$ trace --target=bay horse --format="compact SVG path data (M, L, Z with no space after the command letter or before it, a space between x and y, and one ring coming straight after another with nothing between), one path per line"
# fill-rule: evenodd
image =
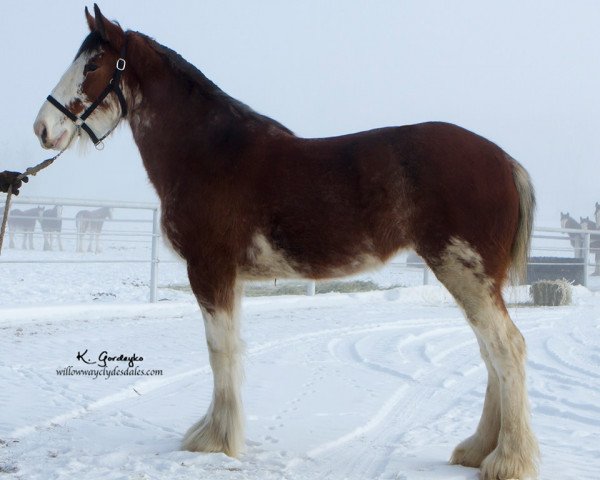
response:
M112 209L108 207L101 207L95 210L82 210L77 213L75 219L77 235L76 250L78 252L83 252L84 235L89 234L88 252L92 252L99 253L101 250L99 241L105 219L112 219ZM95 247L92 251L92 244L95 240Z
M186 261L189 280L203 316L214 383L212 400L207 412L184 436L182 447L190 451L219 452L238 457L245 445L241 394L243 342L240 337L240 302L245 281L279 278L321 279L344 276L380 266L402 249L414 248L457 300L476 336L489 375L482 416L475 433L456 447L450 462L480 468L484 479L524 478L536 474L538 449L530 424L525 378L526 345L521 334L510 318L501 293L510 270L520 277L526 264L535 204L533 187L527 170L495 144L458 126L437 122L379 129L331 138L299 138L287 128L227 95L181 56L139 32L127 31L104 17L96 4L93 16L85 9L89 32L68 69L42 106L33 126L43 148L67 149L77 136L98 143L124 118L128 121L150 180L161 200L163 230L175 251Z
M570 237L569 238L570 243L574 250L574 258L582 258L584 254L584 248L583 250L584 240L584 236L581 234L570 232L566 234ZM568 212L566 213L561 212L561 228L576 229L581 229L582 227Z
M22 249L34 250L33 236L37 221L40 220L44 211L44 207L39 206L26 210L14 209L9 212L9 217L7 222L9 234L9 248L15 248L14 238L17 233L22 233L23 235Z
M44 237L44 250L53 250L54 236L56 236L57 244L60 251L63 251L62 240L61 242L62 220L62 211L63 207L59 205L55 205L53 208L44 210L40 222Z

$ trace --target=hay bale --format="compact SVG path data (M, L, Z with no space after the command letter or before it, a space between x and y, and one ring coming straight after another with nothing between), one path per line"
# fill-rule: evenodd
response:
M545 280L539 281L531 285L530 290L530 296L532 297L534 305L539 306L558 306L571 304L572 298L572 287L570 283L563 279L564 280Z

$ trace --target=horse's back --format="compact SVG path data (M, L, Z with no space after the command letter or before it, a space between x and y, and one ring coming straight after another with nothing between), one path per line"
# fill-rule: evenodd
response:
M373 243L373 249L383 261L403 247L414 247L423 254L431 256L441 252L451 237L457 237L484 250L488 244L494 250L500 244L508 256L516 231L519 214L519 197L514 178L515 161L495 144L472 132L449 123L433 122L399 127L389 127L336 137L316 139L295 139L272 154L279 156L268 162L270 170L264 189L270 197L268 203L277 205L276 240L285 248L301 239L314 243L311 250L354 250L356 243ZM286 236L283 224L296 225Z

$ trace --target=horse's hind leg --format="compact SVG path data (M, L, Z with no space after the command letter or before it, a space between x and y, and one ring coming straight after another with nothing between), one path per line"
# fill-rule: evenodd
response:
M43 235L44 241L43 250L46 251L51 251L52 249L52 234L50 233L44 233Z
M497 445L500 428L501 411L500 410L500 386L498 376L493 366L489 353L485 344L475 329L481 355L487 368L488 375L488 379L482 415L475 433L459 444L454 450L450 462L454 464L478 468L481 464L484 458L494 450Z
M522 335L510 319L501 295L500 280L489 277L484 271L482 258L475 249L466 242L453 238L440 257L432 260L430 264L436 275L452 294L465 312L469 323L475 332L488 372L488 384L482 417L475 434L457 446L450 461L468 466L481 466L482 480L511 479L521 479L535 475L538 452L537 444L529 423L529 412L525 380L525 344Z
M241 284L236 285L234 278L227 279L214 277L211 279L205 275L205 270L198 267L187 267L191 285L201 307L204 320L210 362L213 373L214 384L212 401L205 416L188 430L183 441L183 448L190 451L221 452L236 457L244 448L244 425L241 395L241 385L243 378L242 358L243 343L240 337L239 308L242 292Z

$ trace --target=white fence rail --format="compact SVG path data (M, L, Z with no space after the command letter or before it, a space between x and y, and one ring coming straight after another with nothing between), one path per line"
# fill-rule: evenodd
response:
M74 212L74 208L92 208L109 207L119 214L114 214L112 219L107 219L102 230L102 242L113 241L112 252L120 249L125 253L108 257L64 254L57 258L47 256L30 258L24 251L17 255L0 254L0 264L149 264L148 298L150 302L157 302L159 263L175 262L168 259L161 249L158 205L150 203L89 200L77 200L57 198L14 198L12 206L23 210L23 205L52 207L60 204L64 209L62 234L71 250L79 234L75 227L75 215L69 215L68 209ZM537 256L550 255L575 259L571 263L580 265L583 257L584 283L587 287L591 254L596 253L590 247L593 236L598 236L600 232L557 228L545 228L539 227L534 230L532 254ZM405 256L392 259L389 267L413 272L413 282L415 273L420 271L422 276L416 282L427 285L433 276L425 265L408 265ZM583 241L578 253L569 242L569 233L580 235ZM315 282L308 281L306 285L306 295L315 295ZM38 227L34 235L38 238L44 236ZM5 240L5 250L9 243Z
M112 218L104 220L105 225L102 229L102 237L118 238L121 243L132 242L139 243L140 239L149 240L151 245L149 257L144 259L138 258L95 258L28 259L7 259L5 255L0 255L0 264L22 263L59 264L89 264L146 263L150 265L149 296L150 302L155 302L157 297L160 231L159 224L159 206L153 203L131 202L117 202L113 201L72 199L45 197L25 198L13 197L11 212L15 206L28 205L51 207L58 205L65 207L83 207L96 208L107 207L113 209L140 211L146 212L151 218L145 219L135 218ZM68 238L72 237L76 239L81 235L76 228L62 228L61 235ZM64 224L75 223L75 217L64 216L60 217ZM122 227L130 225L142 226L141 230L127 230ZM43 232L33 232L36 237L43 236ZM9 245L5 240L4 249ZM14 233L15 238L21 233ZM10 235L10 225L8 235ZM81 238L82 242L86 238ZM91 238L89 244L91 248Z

